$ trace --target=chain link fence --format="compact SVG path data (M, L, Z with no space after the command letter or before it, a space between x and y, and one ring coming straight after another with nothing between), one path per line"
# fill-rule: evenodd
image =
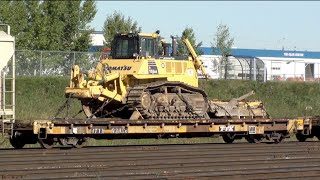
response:
M320 68L315 72L312 68L308 68L308 65L301 64L302 68L306 67L307 68L302 70L304 71L294 73L290 73L290 68L287 70L289 73L281 71L283 72L276 71L280 68L276 67L270 67L271 71L267 71L267 67L265 68L258 68L258 67L255 69L249 66L238 65L232 64L228 64L227 67L224 65L219 65L219 66L216 71L217 75L217 79L224 79L247 80L254 80L263 82L268 81L296 81L303 82L301 81L310 82L320 82ZM319 64L315 64L320 66L320 62Z
M277 60L263 59L254 57L234 56L229 56L227 63L221 60L221 56L200 56L203 62L204 62L204 66L211 79L225 79L248 80L252 80L265 82L266 81L299 81L320 82L320 62L316 59L292 59Z
M222 60L221 56L200 56L201 60L203 61L203 65L206 70L206 71L211 79L230 79L245 80L266 81L265 76L266 78L266 68L264 63L261 59L253 57L237 56L229 56L227 60L227 61Z
M224 63L219 64L219 58L216 58L204 60L204 67L212 79L236 79L240 80L275 81L307 81L320 82L320 63L309 63L296 61L267 61L265 64L260 58L246 57L229 57L227 65ZM97 62L104 56L101 52L76 52L54 51L22 50L16 50L15 54L16 64L16 76L69 76L72 65L78 64L82 70L85 71L95 67ZM4 72L9 73L10 67Z
M84 70L88 70L93 67L95 67L95 64L101 59L102 55L100 52L75 52L53 51L40 51L18 50L15 52L16 62L16 75L19 76L69 76L72 65L76 64L80 66Z
M265 76L265 70L262 66L262 68L254 68L244 64L240 65L226 64L228 65L220 65L218 69L219 77L218 79L225 79L244 80L251 80L263 82L266 81Z

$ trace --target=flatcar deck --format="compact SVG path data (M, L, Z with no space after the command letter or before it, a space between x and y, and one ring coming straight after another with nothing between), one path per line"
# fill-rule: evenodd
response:
M298 140L303 141L307 138L316 136L320 138L319 130L320 124L320 117L304 117L300 118L277 118L265 119L261 118L253 119L212 119L166 120L134 120L107 118L87 119L66 119L40 120L16 120L13 125L13 133L11 136L11 144L17 148L21 148L26 144L30 144L39 142L44 148L50 148L56 143L63 145L71 145L75 147L82 147L82 145L88 138L101 139L110 139L155 138L200 137L221 136L226 143L231 143L236 139L244 138L250 142L254 143L259 142L263 139L273 140L278 143L292 134L296 134Z
M303 130L304 118L298 118L294 119L219 119L197 120L135 120L113 119L92 119L88 120L84 119L66 119L44 120L16 120L14 127L14 131L28 131L32 130L34 135L45 131L46 134L114 134L159 133L202 133L206 132L211 133L224 133L226 132L256 134L264 134L265 132L282 131L286 131L291 132L295 130Z

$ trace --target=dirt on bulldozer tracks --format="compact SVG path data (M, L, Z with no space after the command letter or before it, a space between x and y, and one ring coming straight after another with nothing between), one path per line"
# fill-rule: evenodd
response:
M174 145L128 146L96 147L88 147L80 149L64 149L56 148L48 150L38 149L24 149L20 150L8 149L4 149L0 150L0 179L302 179L317 179L320 174L320 142L289 142L278 144L249 144L245 143L233 144L208 144Z

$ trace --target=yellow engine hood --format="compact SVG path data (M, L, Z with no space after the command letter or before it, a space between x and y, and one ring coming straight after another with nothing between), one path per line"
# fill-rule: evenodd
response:
M137 61L139 60L127 59L114 59L110 60L107 60L105 61L107 65L106 68L106 69L111 71L112 72L121 72L121 74L136 74L139 70L140 69L142 64L141 60Z

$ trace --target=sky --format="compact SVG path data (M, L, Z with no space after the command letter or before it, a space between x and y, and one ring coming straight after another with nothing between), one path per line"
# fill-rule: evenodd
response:
M170 35L176 35L181 36L182 31L187 27L193 27L198 42L202 41L204 47L210 47L213 42L217 27L220 23L225 24L229 27L230 34L234 39L234 48L269 49L303 50L312 51L320 51L320 25L319 21L320 13L320 1L235 1L97 1L97 13L94 20L89 24L97 31L101 31L106 17L116 11L120 12L127 17L129 17L138 22L138 26L141 26L143 32L154 32L159 29L161 36L169 40Z

